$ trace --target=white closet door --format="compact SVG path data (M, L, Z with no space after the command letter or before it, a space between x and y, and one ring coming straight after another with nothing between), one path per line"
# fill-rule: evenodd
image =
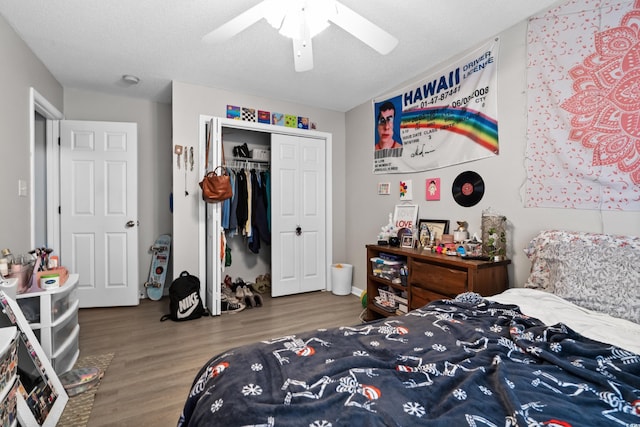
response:
M200 294L205 306L212 315L221 315L221 302L220 298L222 275L222 264L220 255L222 226L221 221L222 203L200 203L205 206L206 223L200 223L206 227L200 229L200 233L206 233L206 253L208 257L204 263L204 272L206 279L201 281ZM206 141L206 129L211 125L211 144L209 152L209 159L205 159L206 143L201 147L201 163L202 167L201 176L208 170L213 170L221 164L222 130L219 118L201 117L201 141ZM201 201L201 194L197 195ZM173 273L177 275L178 271Z
M298 136L272 134L271 192L272 210L271 214L272 248L272 297L326 289L326 283L326 225L325 202L326 188L324 140Z

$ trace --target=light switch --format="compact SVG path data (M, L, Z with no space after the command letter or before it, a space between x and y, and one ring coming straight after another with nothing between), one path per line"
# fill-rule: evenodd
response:
M18 196L23 197L27 197L28 195L28 188L27 181L23 180L19 180L18 183Z

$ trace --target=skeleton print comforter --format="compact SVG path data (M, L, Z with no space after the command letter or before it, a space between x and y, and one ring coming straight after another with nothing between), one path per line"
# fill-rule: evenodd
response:
M548 325L522 314L517 306L490 302L477 297L436 301L403 316L384 319L355 326L313 331L295 336L285 336L234 349L214 357L197 374L179 421L179 426L460 426L640 426L640 355L583 337L562 324Z

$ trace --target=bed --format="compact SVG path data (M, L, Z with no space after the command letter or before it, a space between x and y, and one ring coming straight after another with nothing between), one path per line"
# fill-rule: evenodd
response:
M233 349L215 356L196 375L179 421L178 426L471 426L640 426L640 238L547 230L536 236L525 250L532 263L531 275L525 286L486 298L468 292L450 300L438 300L407 314L358 325L311 331L305 334L280 337Z

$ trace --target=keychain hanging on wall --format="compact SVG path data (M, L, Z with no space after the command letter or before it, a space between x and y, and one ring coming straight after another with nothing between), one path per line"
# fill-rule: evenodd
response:
M179 170L180 168L181 156L183 152L183 146L181 145L176 145L174 149L174 152L177 156L177 166ZM186 153L185 156L186 158Z
M187 176L188 170L187 166L188 160L189 147L185 146L184 160L185 186L185 197L189 195L189 193L187 187ZM193 150L193 147L191 147L191 150Z

